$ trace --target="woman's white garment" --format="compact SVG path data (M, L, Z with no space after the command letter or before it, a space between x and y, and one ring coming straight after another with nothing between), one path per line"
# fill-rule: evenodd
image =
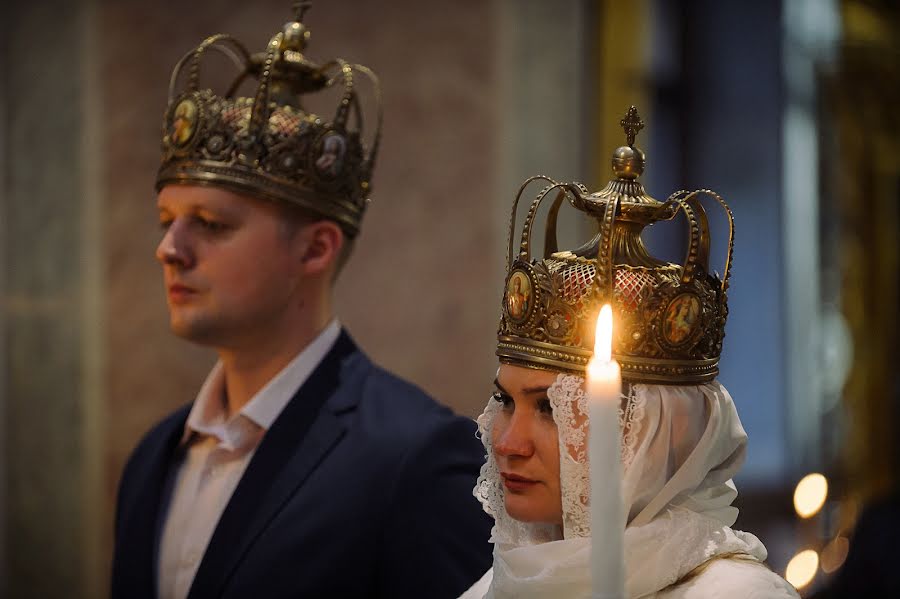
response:
M682 584L645 596L654 599L709 599L713 598L736 599L771 599L794 598L798 596L791 585L762 565L741 561L724 559L712 562L703 573ZM583 585L577 586L573 584L569 589L561 585L550 590L527 592L495 590L491 596L496 598L529 597L576 597L585 598L589 597L589 588ZM480 599L486 597L492 581L493 569L491 569L459 599Z
M792 586L760 564L766 557L766 549L754 535L730 529L738 514L731 504L737 493L731 479L743 463L747 438L729 393L717 382L696 386L633 385L622 399L620 414L623 472L622 491L626 514L625 533L626 596L630 598L689 599L724 596L734 599L749 597L798 597ZM477 423L488 455L474 492L486 511L495 518L491 539L494 544L494 567L462 597L467 598L535 597L582 598L590 596L590 551L589 466L587 458L588 408L581 377L561 373L547 392L559 433L563 527L518 522L505 511L501 476L493 455L490 431L501 404L492 398ZM712 561L704 571L683 584L673 585L698 566L725 554L737 554L745 560L723 559ZM724 594L726 586L736 591Z

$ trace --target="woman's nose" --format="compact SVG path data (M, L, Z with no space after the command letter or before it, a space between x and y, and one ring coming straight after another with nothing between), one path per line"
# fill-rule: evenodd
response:
M156 250L156 257L159 262L165 265L171 265L178 266L182 268L189 268L193 263L193 255L188 237L188 232L184 224L181 220L177 219L170 224L165 233Z
M520 412L515 412L503 428L502 428L494 446L496 452L505 457L527 457L532 455L534 451L531 422L529 416Z

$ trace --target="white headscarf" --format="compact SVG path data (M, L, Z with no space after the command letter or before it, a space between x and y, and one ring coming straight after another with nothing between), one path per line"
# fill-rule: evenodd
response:
M738 514L731 504L738 493L731 479L743 463L747 438L729 393L717 382L694 386L632 385L622 400L619 417L622 432L623 498L627 519L625 533L626 595L632 598L651 597L714 556L736 552L763 561L767 551L755 536L730 529ZM590 551L589 466L587 457L588 409L582 377L561 373L547 392L559 434L563 527L514 521L505 510L502 482L492 448L491 429L501 404L492 398L477 423L488 456L473 493L495 520L491 540L495 545L493 581L486 597L585 597L590 595Z

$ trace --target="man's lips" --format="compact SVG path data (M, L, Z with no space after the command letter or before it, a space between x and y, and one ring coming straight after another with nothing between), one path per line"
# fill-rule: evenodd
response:
M501 472L504 484L506 488L512 491L525 491L537 485L539 481L511 473Z
M167 286L168 294L170 300L175 303L184 303L197 293L195 289L178 283Z

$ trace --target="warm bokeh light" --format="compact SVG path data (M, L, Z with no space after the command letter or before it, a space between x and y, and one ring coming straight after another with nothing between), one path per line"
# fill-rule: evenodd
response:
M828 484L826 479L822 474L814 473L806 476L797 484L794 494L794 506L797 513L801 518L809 518L816 514L823 506L828 494Z
M838 530L851 530L855 528L858 516L859 508L859 501L851 497L844 497L840 503L839 512L838 510L839 519L838 523L839 527Z
M796 588L799 589L809 584L815 576L819 563L819 555L813 550L803 550L791 559L787 566L785 576L786 580Z
M834 572L839 569L846 559L849 549L849 540L844 536L840 535L835 538L822 550L820 559L823 572L829 574Z
M608 304L604 304L601 309L597 320L594 351L594 359L600 362L609 362L611 359L612 335L612 329L613 323L611 306Z

